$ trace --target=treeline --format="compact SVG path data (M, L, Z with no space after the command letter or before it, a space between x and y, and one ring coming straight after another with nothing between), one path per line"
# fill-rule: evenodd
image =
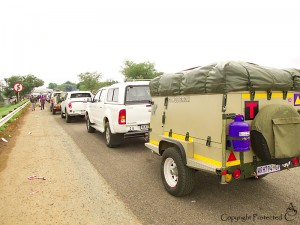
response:
M82 90L87 90L92 92L96 92L99 88L113 84L118 82L112 79L101 82L102 74L98 72L85 72L77 75L79 79L79 83L74 83L67 81L62 84L58 84L53 82L49 83L47 88L52 89L58 89L63 91ZM16 96L16 93L13 89L14 84L17 82L21 82L23 86L23 90L19 93L21 97L31 93L34 89L39 87L44 86L44 80L40 79L34 75L30 74L22 76L18 75L14 75L3 80L7 83L2 85L0 96L5 95L3 96L9 97ZM164 73L161 72L156 71L154 63L149 62L135 63L129 60L126 60L121 68L121 72L124 76L124 80L150 79L151 79Z

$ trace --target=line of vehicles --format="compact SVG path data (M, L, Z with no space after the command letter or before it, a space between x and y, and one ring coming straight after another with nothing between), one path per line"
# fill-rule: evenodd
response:
M124 139L140 137L147 139L150 120L151 106L151 99L149 87L149 81L136 81L132 82L118 83L108 87L104 87L97 91L95 95L88 91L57 92L53 92L50 103L50 110L53 115L60 111L61 118L65 118L66 122L70 123L73 117L79 117L86 118L87 132L92 133L98 131L105 134L106 143L108 147L116 147L121 144Z
M87 132L92 133L97 130L105 135L106 145L111 148L119 146L125 138L144 137L146 142L145 146L162 158L161 169L161 175L163 184L168 193L177 197L187 195L194 189L195 181L195 172L199 170L215 174L220 177L220 183L225 184L247 178L261 178L271 173L289 169L299 167L300 147L300 70L284 70L262 67L254 64L230 61L226 63L220 63L199 67L173 74L164 74L150 81L139 81L119 83L101 89L94 95L89 92L82 92L54 93L50 108L53 114L59 111L68 124L74 116L85 117Z

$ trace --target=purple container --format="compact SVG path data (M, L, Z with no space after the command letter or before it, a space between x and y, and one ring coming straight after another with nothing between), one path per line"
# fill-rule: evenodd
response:
M232 139L233 137L232 144L234 151L242 152L250 150L250 126L248 123L244 122L244 116L242 115L236 115L234 122L230 123L229 126L229 135Z

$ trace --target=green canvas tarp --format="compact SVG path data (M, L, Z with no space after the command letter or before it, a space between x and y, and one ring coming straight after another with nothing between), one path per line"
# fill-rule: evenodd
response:
M236 61L229 61L225 62L221 62L201 67L198 67L180 72L169 74L164 74L150 81L150 92L152 96L167 96L193 94L220 93L224 93L242 91L300 91L300 70L294 69L280 69L264 67L251 63Z
M281 105L269 105L262 108L253 121L251 125L251 130L255 130L261 133L264 137L266 141L272 158L281 158L299 156L300 152L300 141L299 137L300 125L300 116L295 109L291 106Z

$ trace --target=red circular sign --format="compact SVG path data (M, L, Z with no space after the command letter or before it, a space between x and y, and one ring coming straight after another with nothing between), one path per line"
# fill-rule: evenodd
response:
M16 92L21 92L23 90L23 86L22 83L18 82L16 83L15 83L13 87Z

